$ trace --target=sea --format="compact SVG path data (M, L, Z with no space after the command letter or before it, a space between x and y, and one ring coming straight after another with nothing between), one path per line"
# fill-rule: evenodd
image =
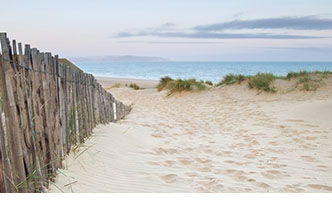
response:
M197 61L187 62L125 62L90 61L78 61L74 63L81 68L84 72L90 73L96 76L101 76L123 78L146 79L158 80L162 77L167 76L174 78L195 78L199 80L208 80L215 83L220 81L224 75L231 73L235 74L254 75L259 72L270 73L280 76L286 76L288 72L304 70L312 71L317 70L321 71L328 70L332 71L332 62L201 62Z

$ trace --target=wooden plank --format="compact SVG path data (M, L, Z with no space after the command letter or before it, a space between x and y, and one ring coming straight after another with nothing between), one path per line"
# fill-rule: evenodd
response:
M24 64L23 64L25 71L25 82L24 80L25 91L27 98L27 112L29 128L31 132L32 157L34 166L33 167L33 172L37 174L32 176L35 182L35 190L39 191L43 191L43 174L42 174L38 148L37 143L37 135L34 122L33 102L32 93L32 81L31 58L31 54L30 45L25 45Z
M47 158L47 151L45 141L44 131L44 127L42 99L42 93L41 95L42 86L40 82L40 74L39 76L41 64L39 59L38 52L36 48L31 48L31 59L32 63L31 67L31 90L32 108L34 129L36 133L37 154L38 156L41 168L43 185L47 185L46 180L48 176L48 164L49 160Z
M10 151L12 152L13 157L11 158L13 163L14 170L15 170L14 174L15 185L26 185L26 178L24 165L23 158L22 146L20 134L19 120L17 116L17 109L14 96L13 84L13 80L15 73L13 68L9 61L12 56L9 43L7 37L6 39L6 34L0 33L0 39L2 47L2 57L8 62L2 62L1 80L2 84L2 91L4 103L5 103L4 108L6 117L6 121L8 132L8 139ZM22 188L18 191L26 192L26 188Z
M15 192L15 186L12 167L9 152L8 140L5 119L4 107L3 107L5 103L4 102L2 93L3 89L2 87L3 83L1 77L0 78L0 147L2 167L1 172L2 172L3 184L4 191L8 193L11 192ZM2 75L2 60L0 56L0 75Z

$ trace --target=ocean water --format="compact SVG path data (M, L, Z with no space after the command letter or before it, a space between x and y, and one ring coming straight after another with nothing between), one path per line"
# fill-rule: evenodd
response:
M285 76L288 72L293 71L307 70L309 71L318 70L322 71L327 70L332 70L332 62L107 62L86 61L82 62L75 62L76 65L86 72L93 74L96 76L104 76L124 78L151 79L159 80L162 76L169 76L173 78L194 78L202 80L209 80L213 82L217 82L221 80L224 75L231 73L238 74L253 75L259 72L266 72L273 73L276 75Z

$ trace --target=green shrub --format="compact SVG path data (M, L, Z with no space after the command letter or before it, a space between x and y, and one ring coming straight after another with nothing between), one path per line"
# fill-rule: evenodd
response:
M288 79L290 79L300 77L306 76L310 73L309 72L305 70L302 70L298 72L293 72L293 71L288 73L286 77Z
M137 84L133 83L132 83L128 86L131 88L135 90L139 90L140 88Z
M205 84L212 86L213 86L213 83L210 81L205 81Z
M303 77L311 75L318 75L325 76L332 75L332 71L327 71L329 70L323 71L317 71L319 70L311 71L302 70L298 72L289 72L286 77L288 79L290 79L299 77Z
M320 79L322 78L315 78L311 76L307 75L302 77L297 81L296 86L296 87L300 87L301 90L312 91L316 91L320 86L322 80Z
M116 88L120 88L121 86L121 84L119 83L117 83L113 85L108 89Z
M274 92L276 91L272 84L274 83L275 77L273 74L269 73L259 73L254 76L249 77L249 83L248 81L249 88L255 88L259 90L261 90L269 92Z
M169 95L174 93L176 92L187 91L198 90L202 90L206 89L206 85L203 83L194 79L176 79L178 80L174 80L170 81L167 85L167 89L169 90Z
M159 82L159 84L155 87L159 90L157 91L161 91L167 88L167 84L171 81L173 81L173 79L171 77L167 76L163 77L162 77Z
M239 84L247 78L243 75L239 74L240 75L234 74L228 74L226 75L225 75L221 82L218 83L217 86L223 85L226 84L224 85L229 85L237 83Z

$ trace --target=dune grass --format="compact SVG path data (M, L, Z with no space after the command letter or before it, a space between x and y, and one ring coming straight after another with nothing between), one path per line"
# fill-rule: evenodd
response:
M137 85L138 84L133 83L131 83L131 85L130 83L128 87L133 89L136 90L142 89Z
M290 72L285 76L277 76L271 73L262 73L260 72L252 76L248 76L240 74L229 74L225 75L221 81L215 85L216 87L224 85L240 84L243 82L247 82L249 88L272 93L276 92L277 88L274 86L274 82L276 79L281 80L296 80L295 87L301 90L310 91L314 91L318 89L323 83L323 79L332 76L332 71L307 71L303 70L298 72ZM168 76L160 78L159 84L155 87L160 91L165 90L165 89L169 90L168 95L178 92L185 91L196 91L203 90L213 85L212 81L205 81L201 80L199 81L193 78L191 79L174 79Z
M198 81L195 79L194 78L190 79L173 79L170 77L166 76L166 77L161 78L159 84L155 87L159 90L157 91L161 91L165 89L169 90L168 96L174 93L185 91L198 91L203 90L207 88L206 83L205 83L202 81Z
M175 80L168 76L164 76L166 77L162 77L159 82L159 83L156 87L158 91L162 91L162 90L166 89L169 82Z
M120 88L122 85L119 83L117 83L108 88L109 89L116 88Z
M213 86L213 83L210 81L205 81L204 83L210 86Z
M247 78L246 76L239 74L227 74L217 85L217 86L224 85L229 85L237 83L240 84Z
M231 85L236 83L240 84L244 81L247 81L250 89L256 89L261 91L272 92L276 92L277 88L273 86L275 79L286 80L296 80L296 85L295 87L301 89L299 90L313 91L317 90L323 83L323 79L332 76L332 71L307 71L303 70L298 72L290 72L285 76L277 76L271 73L258 73L253 76L246 76L239 74L228 74L224 76L224 78L215 86L227 85Z
M276 78L273 74L269 73L259 73L254 76L249 77L248 85L250 89L255 88L258 90L260 90L268 92L276 92L276 90L274 86L273 88L273 83Z
M300 88L300 90L311 91L315 91L320 87L322 82L322 78L318 77L318 78L313 76L307 75L301 77L300 78L296 83L296 87Z
M296 84L296 88L299 88L300 90L311 91L315 91L322 85L323 81L323 79L329 77L327 76L332 76L332 71L309 71L301 70L303 71L295 72L289 72L286 77L288 80L295 79L297 80Z
M311 75L311 76L314 75L319 75L323 77L324 76L332 75L332 71L310 71L302 70L298 72L289 72L286 77L288 79L303 77Z
M193 90L197 91L206 89L206 85L205 84L200 82L195 79L178 79L176 80L170 81L167 85L167 89L169 90L169 94L172 94L177 92L188 91L193 91Z

